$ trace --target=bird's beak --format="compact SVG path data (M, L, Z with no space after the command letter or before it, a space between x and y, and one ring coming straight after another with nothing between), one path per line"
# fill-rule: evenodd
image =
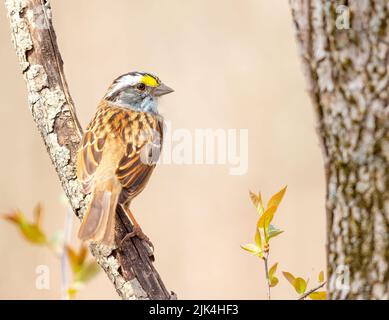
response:
M175 91L171 88L162 83L159 86L154 89L154 95L158 97L164 95L174 92Z

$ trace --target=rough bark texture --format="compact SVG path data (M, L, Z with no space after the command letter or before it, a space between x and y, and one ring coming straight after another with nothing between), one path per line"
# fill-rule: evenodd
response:
M308 89L317 115L318 133L322 144L327 184L326 206L327 212L328 291L330 299L389 299L389 195L388 191L389 183L388 167L389 155L389 128L388 113L389 93L388 89L389 73L389 1L378 0L331 1L317 0L290 0L298 44L308 85ZM350 29L342 29L348 25L343 20L350 12ZM346 281L337 281L340 276Z
M76 154L82 135L82 131L75 114L74 105L69 93L63 70L63 63L58 48L54 31L51 20L51 10L49 2L45 0L5 0L5 4L9 18L12 38L28 90L28 101L32 115L42 137L65 192L76 215L81 218L89 198L82 194L79 182L76 178L74 162ZM100 265L105 271L115 287L119 295L124 299L170 299L171 295L166 289L152 263L154 259L149 247L136 237L126 240L119 250L97 245L90 245L92 253ZM119 218L116 227L116 238L121 239L132 230L131 224L118 207Z

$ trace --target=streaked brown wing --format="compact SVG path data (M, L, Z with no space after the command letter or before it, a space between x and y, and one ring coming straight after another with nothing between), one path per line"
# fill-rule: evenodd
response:
M85 193L90 193L93 183L93 178L97 168L100 162L102 157L102 153L105 142L105 136L98 137L89 129L84 135L82 142L82 146L78 152L77 165L77 177L81 182Z
M148 117L147 121L145 118L139 120L142 124L136 126L137 128L141 127L143 129L137 131L137 132L135 137L132 132L129 132L133 139L126 140L132 142L127 144L125 154L120 161L116 172L117 176L123 187L123 190L119 200L122 203L134 197L144 189L158 160L162 144L162 121L156 119L152 120Z

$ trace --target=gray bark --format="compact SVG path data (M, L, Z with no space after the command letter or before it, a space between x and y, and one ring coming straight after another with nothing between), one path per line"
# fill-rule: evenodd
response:
M326 203L327 221L327 235L328 292L330 299L389 299L389 294L389 177L388 173L389 149L389 93L388 89L389 73L389 1L381 0L361 0L339 1L311 0L290 0L298 45L312 102L317 118L317 131L322 145L327 185ZM348 27L347 22L348 13L351 21Z
M28 101L33 118L42 137L67 197L76 215L81 218L89 199L83 195L75 173L75 161L76 153L82 137L82 130L76 117L74 105L69 93L63 70L63 63L57 46L56 37L51 20L51 10L49 2L45 0L4 0L10 23L12 39L28 89ZM134 237L125 241L119 250L94 244L90 246L92 253L115 287L121 298L126 299L170 299L171 295L166 289L153 265L154 257L149 247L138 238ZM116 229L116 239L123 239L124 235L133 230L131 224L119 208Z

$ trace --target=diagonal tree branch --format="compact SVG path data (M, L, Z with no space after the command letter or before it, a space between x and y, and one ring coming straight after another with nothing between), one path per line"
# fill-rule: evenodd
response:
M77 149L82 137L82 129L77 119L73 102L70 96L63 69L63 62L58 47L54 30L51 19L51 8L48 0L4 0L10 23L12 40L17 54L28 91L28 101L33 118L44 141L46 147L64 190L77 217L81 218L89 199L82 194L79 182L77 181L74 166ZM136 237L125 241L121 248L112 250L106 247L94 244L90 246L91 251L97 261L107 274L122 299L171 299L170 295L153 265L154 257L149 247ZM119 218L116 227L116 239L122 239L133 227L119 207L118 209Z

